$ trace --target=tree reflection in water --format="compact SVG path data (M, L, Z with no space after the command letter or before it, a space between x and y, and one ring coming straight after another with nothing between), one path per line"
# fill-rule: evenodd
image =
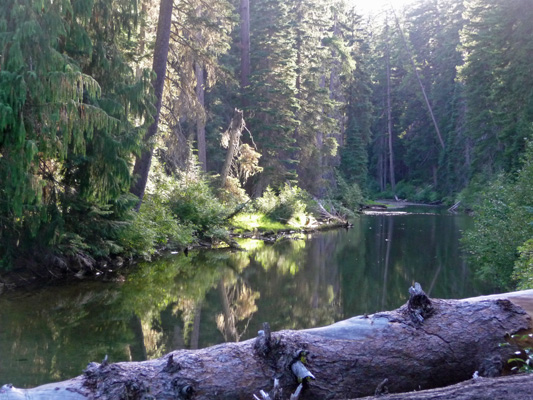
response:
M459 298L486 293L491 289L474 280L461 257L458 241L461 232L469 223L468 216L416 215L365 216L356 221L353 229L332 231L297 239L286 239L272 245L257 241L242 242L245 251L191 251L188 256L170 255L150 263L142 263L124 279L116 282L87 282L47 288L26 294L19 293L0 297L0 383L12 383L18 386L31 386L79 375L89 361L100 361L108 353L110 361L135 360L158 357L173 349L204 347L226 341L240 341L256 336L263 322L269 322L273 330L307 328L326 325L351 316L396 308L407 300L407 288L416 280L434 297Z

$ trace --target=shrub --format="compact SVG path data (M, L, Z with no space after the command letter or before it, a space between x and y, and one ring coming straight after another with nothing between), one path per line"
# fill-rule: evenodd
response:
M142 256L147 258L155 252L156 248L183 248L194 241L194 227L190 224L184 223L180 224L170 210L168 205L159 195L146 195L138 213L136 213L131 224L125 229L121 236L121 243L129 256Z
M416 187L412 184L404 181L399 181L395 188L395 190L396 196L401 199L405 199L413 201L415 198L417 191Z
M343 206L352 212L359 209L364 202L364 197L361 190L359 186L356 182L351 183L347 183L345 179L339 174L337 174L338 197Z
M218 200L205 180L199 179L194 181L189 181L176 188L169 195L168 203L170 208L177 219L183 223L191 224L202 232L206 232L212 227L223 224L225 219L229 213L227 211L225 206Z
M280 190L278 195L271 187L267 187L267 188L261 197L255 200L255 206L257 210L272 219L286 223L291 219L305 213L307 208L307 204L311 199L308 193L296 186L286 183Z
M305 213L306 209L306 204L310 197L308 193L296 186L286 183L281 190L279 194L279 204L269 215L274 219L283 220L287 221L292 218Z
M468 252L469 257L482 276L495 282L504 288L513 288L513 277L520 280L520 288L531 283L531 245L530 241L533 237L533 214L532 210L533 188L533 144L530 143L524 157L522 167L515 179L502 175L497 178L483 194L481 202L474 209L475 214L473 230L466 232L463 241Z
M515 264L513 275L513 278L518 281L518 285L517 289L522 290L529 289L533 288L533 239L529 239L526 243L518 248L519 252L519 257Z
M255 205L256 209L266 215L276 208L279 204L279 198L270 186L264 191L263 195L255 200Z
M416 191L416 192L413 197L409 198L416 202L428 203L432 203L438 201L439 197L438 193L433 190L433 186L431 185L427 185L422 188Z

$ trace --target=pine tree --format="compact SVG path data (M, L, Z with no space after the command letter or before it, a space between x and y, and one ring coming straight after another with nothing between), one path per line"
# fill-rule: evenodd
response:
M356 183L362 190L367 190L368 166L368 149L371 138L372 110L372 92L370 76L368 69L369 46L367 40L366 31L359 28L360 20L356 15L352 15L354 23L349 41L353 43L353 48L352 52L356 67L347 82L347 96L346 113L347 119L343 145L341 149L341 160L340 169L347 183Z
M157 132L159 124L159 118L163 97L163 92L166 76L169 47L170 33L172 18L173 0L161 0L157 29L153 61L153 70L155 74L154 86L156 99L155 104L155 110L153 115L154 121L150 126L144 138L146 148L142 150L141 154L137 159L133 170L136 180L131 187L131 192L139 198L139 202L137 206L137 210L139 209L144 196L151 164L153 150L151 141Z
M461 76L465 86L465 96L467 104L466 126L468 135L473 140L473 172L489 177L500 171L515 171L519 162L518 155L524 151L526 138L531 137L532 105L533 98L532 83L532 66L533 58L531 38L533 31L529 22L533 14L530 2L525 0L507 2L502 0L478 1L468 1L466 13L468 20L462 34L462 45L466 60L465 64L461 71Z
M312 0L301 0L294 2L291 14L295 16L289 30L294 36L296 87L297 110L295 114L298 124L293 135L295 143L294 157L297 163L297 171L299 185L314 194L322 197L330 184L329 178L333 178L332 173L332 166L328 165L331 156L336 155L338 144L335 134L340 135L341 118L336 118L335 111L336 104L331 91L332 70L339 67L334 52L335 46L343 46L342 40L333 29L334 21L329 3Z
M296 58L294 36L290 31L291 16L289 3L279 0L264 0L251 3L251 59L252 69L249 86L244 95L248 97L249 105L245 111L248 115L248 127L253 133L260 152L262 154L261 163L264 170L255 186L256 193L260 193L270 184L276 186L288 179L296 179L295 162L295 153L297 149L293 134L297 125L295 114L297 107L295 62Z
M132 43L138 13L134 2L116 0L82 1L53 1L7 0L0 9L0 45L2 57L0 61L0 256L6 265L10 258L29 248L68 245L69 240L82 241L86 239L72 229L95 216L87 211L101 208L118 200L130 184L129 161L132 151L138 149L139 139L145 126L133 124L134 119L149 123L151 109L148 74L144 74L136 81L125 52Z
M163 116L163 125L165 148L158 150L170 172L182 167L190 155L188 150L193 143L204 170L212 170L208 156L209 149L214 146L208 142L210 121L209 104L210 100L209 93L218 81L225 82L230 74L219 60L229 50L232 30L235 24L235 9L227 0L215 0L208 5L198 0L189 0L178 3L174 13L175 19L171 36L169 62L169 84L165 93ZM226 117L229 123L236 103ZM225 127L218 132L220 136Z

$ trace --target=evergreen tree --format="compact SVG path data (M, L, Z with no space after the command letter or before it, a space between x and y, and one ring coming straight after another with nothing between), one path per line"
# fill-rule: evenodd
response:
M148 179L151 163L153 150L151 140L157 133L159 122L159 118L162 102L164 85L166 76L169 47L170 33L172 18L173 0L161 0L159 14L153 61L153 70L156 76L154 81L155 97L156 95L155 109L153 117L154 121L150 126L144 138L146 148L142 150L140 157L137 158L133 171L136 176L136 181L131 187L131 192L139 198L137 209L138 210L143 199Z
M341 160L340 169L347 183L357 183L362 190L367 190L368 166L368 149L371 138L372 110L372 92L370 76L367 63L370 49L366 37L362 35L359 27L359 18L352 14L355 24L349 37L353 47L352 53L356 66L351 77L347 80L346 129L344 135L343 145L341 149ZM366 30L361 31L366 35Z
M62 1L6 0L0 9L0 45L2 57L0 61L0 257L7 266L11 256L19 255L26 250L56 246L72 253L87 247L86 241L96 238L102 244L113 237L111 220L117 217L118 208L109 208L108 204L120 205L118 201L130 184L129 162L132 152L136 149L146 126L134 124L135 119L145 124L151 121L150 85L147 73L136 79L128 63L127 50L133 47L138 13L136 3L124 0ZM95 237L98 230L107 230L107 236ZM110 251L110 246L102 245L102 252Z
M462 28L464 7L461 2L454 0L434 0L419 3L409 10L407 17L407 28L409 42L412 47L419 75L431 106L434 122L424 105L419 87L413 86L416 91L407 108L404 124L407 133L405 137L407 141L406 163L409 168L409 179L416 180L432 185L434 189L444 189L444 183L439 178L454 182L453 172L459 173L465 163L453 158L457 154L464 154L463 149L459 148L460 143L452 138L458 129L457 121L454 117L458 114L459 99L461 88L456 82L456 69L462 62L462 55L457 49L459 42L459 33ZM457 185L447 186L447 190L457 190ZM451 165L446 165L447 159L451 157ZM435 135L437 126L441 136ZM448 173L440 173L441 169ZM448 149L449 144L452 148Z
M327 188L330 184L327 177L333 172L328 160L329 156L336 155L338 144L335 134L339 135L341 121L334 116L336 103L333 98L331 90L332 69L337 67L337 59L334 55L334 47L343 45L342 40L333 29L333 15L330 10L331 4L314 0L299 0L294 2L291 14L295 16L290 31L294 36L296 93L297 109L295 116L298 124L293 135L296 144L294 157L297 163L298 184L313 194L323 197Z
M296 96L296 75L295 64L296 60L295 41L290 29L292 15L290 15L290 3L279 0L264 0L250 3L251 13L251 69L250 84L244 94L250 105L245 109L249 128L253 133L261 155L261 165L264 169L255 185L256 193L260 193L269 185L278 186L287 179L296 179L295 169L297 145L293 136L297 123L295 116L298 104Z
M391 26L392 15L388 12L383 21L375 21L370 28L372 32L370 71L372 79L372 103L374 114L371 130L373 134L373 140L369 149L370 171L375 178L381 191L385 191L390 183L404 179L407 169L404 163L405 141L399 139L402 132L401 118L404 114L407 100L406 94L402 92L404 87L402 83L408 74L405 58L399 31ZM393 155L393 165L391 165L391 151ZM390 178L394 173L394 180Z
M190 156L188 150L193 144L204 169L212 170L211 161L207 156L209 148L213 148L213 144L207 142L211 116L209 112L210 92L218 80L223 83L229 79L230 74L219 60L229 49L231 37L230 35L236 21L235 10L227 0L212 1L207 7L201 0L180 1L175 10L175 20L171 37L169 63L169 83L165 95L163 117L165 135L163 148L158 150L169 172L183 167ZM232 118L233 108L238 104L234 104L227 116L227 121ZM225 128L218 131L219 136Z
M500 171L515 171L518 165L519 155L524 151L526 138L530 138L533 132L531 128L533 104L533 72L532 68L533 56L531 37L533 30L529 22L533 14L530 0L520 0L509 2L501 0L490 0L484 1L472 0L467 3L467 13L468 22L463 31L462 44L466 62L460 73L465 86L465 96L467 104L466 125L467 133L473 142L473 172L488 177Z

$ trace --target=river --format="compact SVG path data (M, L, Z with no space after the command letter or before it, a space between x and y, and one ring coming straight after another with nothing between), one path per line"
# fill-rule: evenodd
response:
M260 241L243 241L244 252L222 250L190 252L187 258L184 254L170 254L152 263L142 263L126 276L120 276L111 281L83 281L22 292L4 294L0 298L0 384L11 383L18 387L28 387L78 376L90 361L101 361L107 353L110 362L140 360L158 357L173 349L203 347L227 341L244 340L255 336L263 321L268 321L273 330L307 328L329 324L352 316L397 308L407 300L409 286L417 280L431 297L461 298L491 293L492 287L476 279L463 259L459 244L461 231L471 226L471 219L464 215L453 215L433 207L418 207L385 214L365 215L355 221L353 228L334 230L266 244Z

